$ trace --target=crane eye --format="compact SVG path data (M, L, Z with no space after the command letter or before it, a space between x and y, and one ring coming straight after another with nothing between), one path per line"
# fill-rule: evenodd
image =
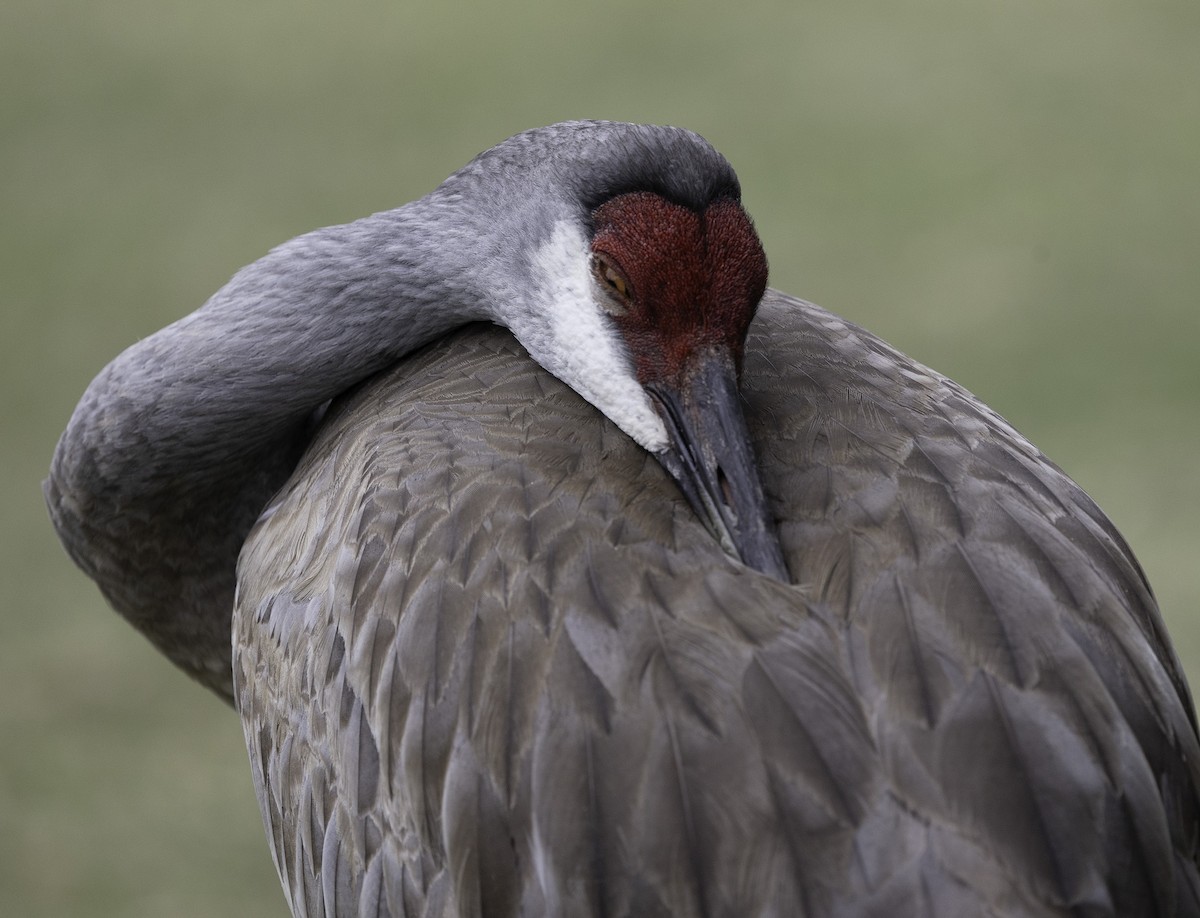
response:
M609 258L600 254L594 254L592 260L592 272L601 290L605 295L603 304L609 313L615 315L623 315L629 310L631 295L631 288L623 273Z

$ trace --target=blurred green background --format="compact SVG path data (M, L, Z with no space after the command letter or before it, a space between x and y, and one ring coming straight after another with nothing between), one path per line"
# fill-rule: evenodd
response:
M0 915L283 916L286 910L267 855L236 716L172 669L110 611L58 548L43 511L39 484L56 438L88 380L120 349L197 306L237 268L293 234L396 205L422 194L481 149L524 127L584 116L684 124L708 136L736 165L772 262L774 284L848 316L976 391L1079 480L1119 524L1151 576L1187 670L1200 680L1200 486L1197 481L1200 393L1200 4L1159 2L778 2L434 3L6 0L0 11L0 358L3 470L0 545L4 607L0 620Z

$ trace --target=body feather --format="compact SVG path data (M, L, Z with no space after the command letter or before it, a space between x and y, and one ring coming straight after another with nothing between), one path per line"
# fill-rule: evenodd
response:
M701 527L662 468L577 395L536 366L506 332L476 325L437 342L332 406L293 477L264 513L242 551L235 623L235 686L275 860L297 915L502 916L1196 915L1199 751L1190 699L1145 580L1128 548L1083 492L1005 422L956 385L820 309L770 291L750 335L744 383L747 416L794 584L786 586L732 562Z

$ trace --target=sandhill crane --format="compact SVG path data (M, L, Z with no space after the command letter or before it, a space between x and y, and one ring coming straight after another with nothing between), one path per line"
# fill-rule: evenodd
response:
M1190 695L1142 571L1119 534L1081 490L1002 419L954 383L822 309L766 288L766 262L730 165L697 134L672 128L578 121L522 133L485 152L424 198L397 209L295 238L241 271L201 309L125 351L90 385L59 444L45 492L65 547L120 611L178 665L239 707L274 862L295 915L498 916L1200 915L1197 730Z

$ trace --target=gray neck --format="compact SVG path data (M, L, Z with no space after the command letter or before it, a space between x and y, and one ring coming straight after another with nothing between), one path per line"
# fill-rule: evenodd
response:
M432 246L430 198L401 209L298 237L240 272L201 309L124 351L89 385L56 449L45 491L52 519L69 554L99 585L110 602L179 666L230 698L229 642L236 559L246 534L273 493L286 481L305 447L317 412L330 399L454 326L487 315L476 294L449 279L471 276L453 263L453 251Z
M166 449L155 458L177 473L182 465L171 458L207 454L217 433L225 450L250 453L292 427L322 403L451 328L488 315L476 294L453 280L464 275L451 250L431 246L429 198L408 206L342 226L325 228L291 240L240 272L202 308L123 352L92 385L80 407L110 403L117 391L133 401L121 415L138 428L138 436Z
M698 136L678 129L577 121L520 134L482 154L421 201L344 226L322 229L288 242L243 270L198 311L124 351L88 388L57 448L45 489L53 523L70 555L99 585L111 603L178 665L231 699L230 643L236 560L243 540L271 496L286 481L307 444L316 414L328 400L451 328L473 319L495 319L513 327L527 323L531 291L546 288L532 257L564 222L586 231L589 211L608 195L646 188L687 204L737 190L736 178L726 162Z

